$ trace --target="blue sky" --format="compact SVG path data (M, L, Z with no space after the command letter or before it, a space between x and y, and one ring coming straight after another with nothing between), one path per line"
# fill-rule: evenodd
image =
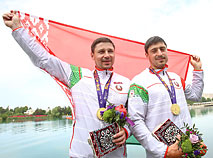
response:
M213 12L213 1L207 0L190 0L186 1L174 0L175 1L167 0L110 0L106 1L96 0L62 0L58 1L46 0L0 0L0 11L1 15L10 10L17 10L48 19L75 26L99 32L129 39L144 42L150 37L154 35L158 35L164 38L168 45L168 48L186 53L199 55L203 63L203 68L205 71L205 86L204 93L213 93L212 76L212 70L213 64L212 60L213 56L212 48L213 26L212 18ZM38 107L42 108L58 106L68 106L69 102L64 93L51 77L34 66L25 54L12 38L10 29L4 26L3 20L0 20L0 40L1 44L0 61L0 106L7 107L25 106L26 105L34 108ZM191 71L190 67L187 82L191 82L192 76Z

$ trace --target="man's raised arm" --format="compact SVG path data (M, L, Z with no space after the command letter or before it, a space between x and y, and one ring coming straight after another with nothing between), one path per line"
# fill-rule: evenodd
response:
M62 61L56 57L50 54L37 42L35 38L34 38L28 34L27 30L21 27L20 18L16 15L17 11L11 11L10 13L6 13L2 15L5 25L13 30L12 34L14 38L17 42L30 58L34 65L45 70L50 74L54 76L64 83L65 84L69 86L70 82L69 80L71 72L71 69L69 64L65 62Z

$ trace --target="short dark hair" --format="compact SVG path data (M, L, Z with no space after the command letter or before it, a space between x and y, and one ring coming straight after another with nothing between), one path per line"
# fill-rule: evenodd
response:
M166 43L161 37L157 36L152 36L154 37L150 37L146 42L144 48L145 48L145 52L148 53L148 49L151 45L156 44L160 42L163 42L166 46L167 48L167 44Z
M99 37L101 38L96 38L98 39L94 40L91 46L91 50L93 54L96 46L96 45L102 42L106 43L107 42L111 43L113 46L115 50L115 45L114 44L109 38L105 37Z

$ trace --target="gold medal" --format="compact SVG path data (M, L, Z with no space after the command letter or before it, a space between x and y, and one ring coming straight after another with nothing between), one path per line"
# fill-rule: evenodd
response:
M103 111L107 108L99 108L97 112L97 117L99 120L103 120L103 118L101 114L101 111Z
M171 109L172 113L175 115L179 115L180 113L180 108L178 104L172 104Z

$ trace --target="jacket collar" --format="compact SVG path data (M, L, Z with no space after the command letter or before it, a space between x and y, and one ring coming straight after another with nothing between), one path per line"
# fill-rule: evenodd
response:
M167 63L164 67L165 68L159 69L155 69L156 73L159 74L159 73L165 71L163 72L167 71L168 67ZM149 68L149 72L153 74L154 73L150 71L150 70ZM150 68L152 68L151 65Z
M113 67L109 69L101 69L95 66L95 69L99 71L113 71Z

